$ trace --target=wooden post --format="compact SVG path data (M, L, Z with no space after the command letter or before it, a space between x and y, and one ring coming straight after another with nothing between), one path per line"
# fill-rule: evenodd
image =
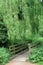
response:
M29 52L29 56L31 52L31 44L28 44Z

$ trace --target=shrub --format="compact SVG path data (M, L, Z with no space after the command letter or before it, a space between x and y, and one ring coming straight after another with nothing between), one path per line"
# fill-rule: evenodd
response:
M30 53L29 60L35 63L43 61L43 46L40 47L32 49L32 52Z
M43 42L43 37L39 37L41 36L38 34L34 36L32 40L32 45L35 45L39 44L40 45L41 44L42 46Z
M0 63L1 65L5 65L5 63L7 63L9 59L10 55L7 49L5 48L0 48Z

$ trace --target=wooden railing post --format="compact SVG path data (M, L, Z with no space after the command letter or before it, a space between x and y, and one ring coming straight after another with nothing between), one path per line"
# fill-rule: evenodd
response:
M29 56L31 52L31 44L28 44L29 52Z

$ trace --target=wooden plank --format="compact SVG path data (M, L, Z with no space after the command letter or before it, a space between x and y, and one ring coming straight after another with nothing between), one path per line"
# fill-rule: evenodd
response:
M10 50L11 53L20 51L28 47L21 47L20 49L16 49Z
M27 47L23 45L21 46L15 47L14 45L14 48L12 47L9 48L10 52L11 51L15 49L16 50L21 48L22 47Z
M11 55L15 54L15 55L25 50L26 48L27 50L26 46L25 48L22 48L19 50L11 52Z

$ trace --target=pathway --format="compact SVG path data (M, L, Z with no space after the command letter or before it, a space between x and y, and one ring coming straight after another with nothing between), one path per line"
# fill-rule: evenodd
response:
M12 60L13 61L26 61L26 60L28 57L28 51L24 53L20 55L19 55Z
M7 64L5 65L36 65L29 62L25 62L28 56L28 52L26 52L22 54L17 56L18 57L16 57L11 61Z
M18 61L13 61L15 62L11 62L5 65L35 65L37 64L33 64L29 62L25 62L21 61L22 62Z

